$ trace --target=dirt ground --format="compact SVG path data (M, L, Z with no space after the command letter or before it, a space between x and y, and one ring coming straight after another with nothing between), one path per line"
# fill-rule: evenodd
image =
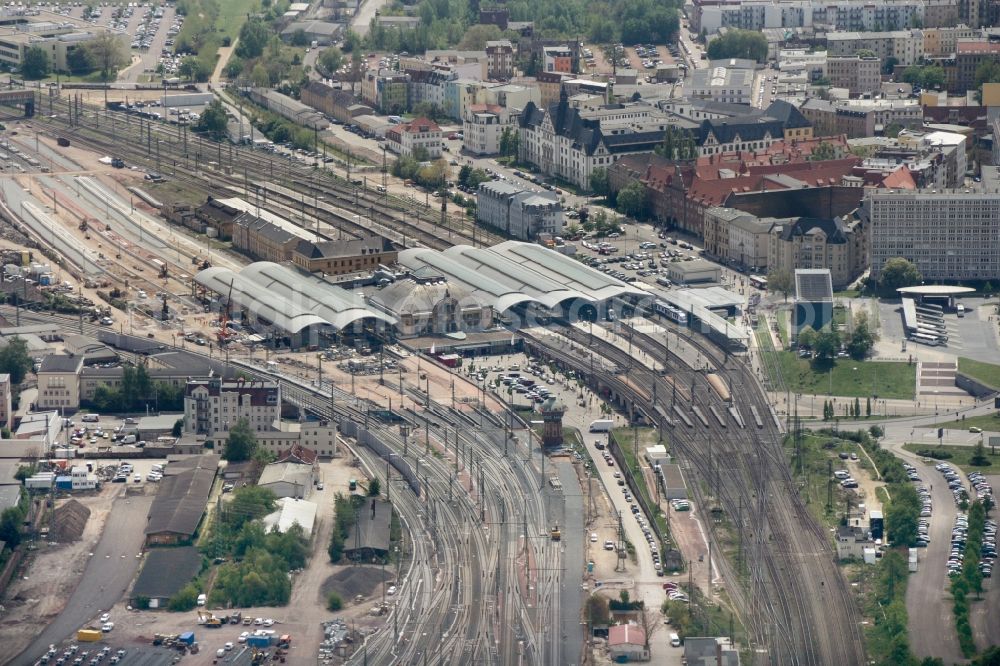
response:
M71 543L41 543L22 565L23 576L12 580L5 595L0 623L0 644L4 645L3 652L9 655L17 654L30 643L34 633L24 629L46 623L61 611L87 563L88 556L99 540L118 487L113 487L109 484L99 494L88 496L75 496L77 500L92 511L81 539Z

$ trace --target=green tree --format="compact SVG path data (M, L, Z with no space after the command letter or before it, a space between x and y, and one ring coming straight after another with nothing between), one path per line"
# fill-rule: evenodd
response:
M777 270L769 273L767 277L767 282L768 290L777 291L782 293L786 302L789 295L794 288L794 278L791 272L784 270Z
M190 611L197 606L197 599L200 593L194 583L187 583L179 592L169 599L167 606L168 610L178 612Z
M893 547L905 547L913 545L917 540L919 515L921 508L920 500L915 490L911 484L897 484L897 488L893 492L892 499L889 503L885 515L886 530L889 542Z
M903 81L927 89L942 88L945 83L945 73L942 67L935 65L919 66L921 65L913 65L904 70L902 77Z
M328 75L332 75L338 71L344 64L344 54L337 46L332 46L323 50L318 57L317 61Z
M821 141L812 151L809 157L810 161L825 161L837 159L837 152L833 145L826 141Z
M250 426L249 421L245 418L241 418L232 427L229 432L223 455L226 460L232 462L246 461L251 459L257 446L257 440L255 435Z
M973 466L988 466L992 464L986 454L982 438L980 438L974 446L972 455L969 460L969 464Z
M344 34L341 44L341 47L344 53L353 53L358 51L362 46L362 39L357 32L349 29Z
M379 497L381 490L380 482L378 478L372 478L368 483L367 494L371 497Z
M655 153L669 160L686 160L693 159L697 154L697 149L694 138L691 132L672 125L667 128L664 134L664 138L662 143L654 148Z
M327 610L333 612L340 611L343 607L343 599L337 592L331 592L327 598Z
M879 276L879 288L883 296L890 297L898 297L897 289L922 283L922 276L914 264L905 258L897 257L888 259L883 266Z
M171 435L175 437L180 437L182 433L184 420L182 419L177 419L172 427Z
M744 30L731 30L724 35L714 39L708 44L707 57L712 60L734 58L744 58L763 62L767 61L768 49L766 37L759 32Z
M617 208L619 212L634 218L642 218L646 216L648 211L648 200L645 185L639 181L633 180L618 192L617 199Z
M984 60L977 66L974 77L974 86L978 92L977 95L981 101L982 86L986 83L995 83L1000 82L1000 63L991 59Z
M0 348L0 372L10 374L12 384L17 385L23 382L26 375L33 368L33 361L29 355L26 340L14 335L4 347Z
M477 24L469 27L462 38L457 47L460 50L482 51L485 50L487 41L495 41L503 38L503 34L499 27L495 25L489 25Z
M857 418L859 418L861 414L861 409L859 397L855 397L853 408L854 416Z
M292 34L290 41L291 45L298 47L304 47L309 45L309 39L304 29L298 28Z
M122 46L122 42L112 32L102 33L87 43L86 48L95 67L101 74L101 82L111 82L117 77L119 71L129 63L129 56Z
M799 347L812 348L815 343L817 334L815 330L810 326L804 326L799 332L797 340Z
M245 60L260 57L263 53L264 49L273 34L268 24L260 18L255 17L245 22L241 27L239 37L235 51L235 55Z
M207 80L212 73L197 56L187 56L181 60L177 70L178 76L185 79L195 81L202 82Z
M15 548L21 541L21 531L24 515L22 511L18 506L6 508L0 515L0 541L4 541L8 547Z
M817 333L813 347L817 359L824 360L831 359L835 356L840 344L840 340L839 333L831 327L825 327Z
M603 167L597 167L591 172L589 180L591 189L595 195L607 197L610 193L610 189L607 169Z
M882 73L886 75L892 75L895 69L898 64L898 59L893 56L889 56L883 60L882 65ZM874 52L869 51L874 56Z
M50 64L48 54L44 49L38 46L32 46L25 50L22 62L21 69L22 76L26 79L31 80L35 80L45 78L50 72Z
M888 125L884 130L884 135L889 138L897 138L902 130L905 129L901 124L894 122Z
M868 317L866 312L862 311L855 316L853 328L847 347L848 353L856 360L862 360L867 357L873 347L877 337L871 330Z
M869 396L866 400L866 408L865 413L866 417L870 418L872 414L872 406L871 399Z
M219 141L225 139L228 135L228 118L226 110L219 99L213 99L207 107L202 112L193 128L197 132L205 134L214 140Z
M78 46L67 51L66 58L67 67L70 73L74 75L82 75L87 74L93 71L95 67L94 62L88 49L82 46Z
M591 626L609 625L611 621L610 611L608 601L603 595L593 593L587 598L586 605L586 617Z

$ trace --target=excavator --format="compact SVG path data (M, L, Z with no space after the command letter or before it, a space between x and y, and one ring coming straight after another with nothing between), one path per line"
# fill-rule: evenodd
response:
M203 611L198 611L197 615L198 615L199 624L203 625L210 628L220 628L223 624L222 619L215 617L212 613Z

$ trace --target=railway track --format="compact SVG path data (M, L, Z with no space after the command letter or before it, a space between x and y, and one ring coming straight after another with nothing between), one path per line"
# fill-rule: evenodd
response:
M636 383L654 386L652 401L631 393L637 413L661 415L673 410L682 418L673 421L672 441L681 458L707 483L711 497L704 493L699 483L689 484L703 507L721 506L746 543L739 572L726 562L724 572L732 583L730 591L745 620L753 644L767 647L770 663L812 665L865 663L857 607L834 561L827 536L807 512L799 498L780 444L781 434L772 419L762 419L761 427L740 428L735 417L724 425L721 421L730 415L717 386L713 386L706 373L694 369L660 341L636 331L632 343L654 358L666 358L673 385L663 376L634 368L630 372ZM687 340L709 364L731 379L731 393L763 414L771 414L770 407L747 368L714 346L692 336ZM588 336L579 329L565 335L593 348L614 362L627 368L627 352L605 342L601 336ZM691 386L691 402L678 401L672 386ZM573 363L577 370L588 371L573 355L560 354L560 361ZM702 417L692 416L696 406ZM723 544L712 534L720 550Z
M239 191L248 199L265 194L288 210L299 210L313 218L358 234L368 234L381 225L407 243L441 249L456 243L493 244L504 239L477 228L473 222L450 215L442 227L439 208L367 190L333 174L329 169L305 166L287 158L235 146L208 141L176 126L146 120L116 111L84 112L80 125L70 122L68 100L56 100L52 115L31 120L54 138L65 138L95 150L124 157L148 169L170 174L176 180L219 197L228 197ZM281 193L274 185L281 185L296 194ZM329 201L346 208L345 212L337 212Z

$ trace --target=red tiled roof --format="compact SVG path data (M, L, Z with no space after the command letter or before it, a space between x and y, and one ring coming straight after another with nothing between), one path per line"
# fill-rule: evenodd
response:
M277 457L276 462L279 463L289 462L309 465L313 465L318 457L316 452L299 444L295 444L287 450L281 452Z
M631 624L612 625L609 629L608 645L611 646L628 644L635 645L645 645L645 635L641 627Z

